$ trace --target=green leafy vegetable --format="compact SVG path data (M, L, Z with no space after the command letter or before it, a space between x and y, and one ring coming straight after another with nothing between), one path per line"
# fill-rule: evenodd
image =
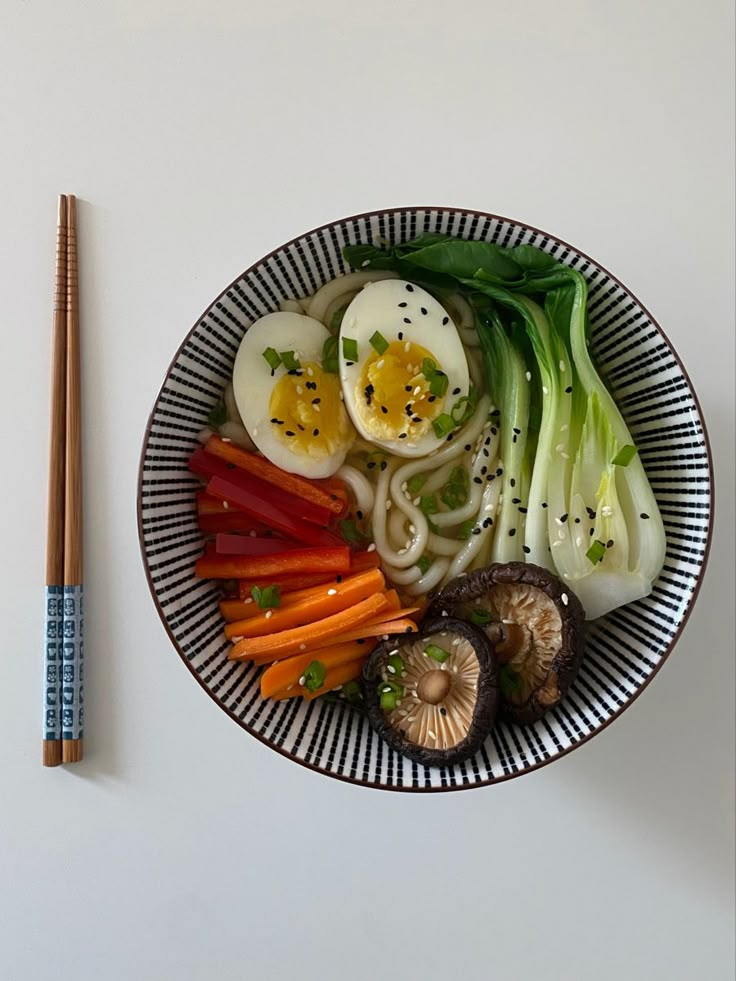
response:
M637 448L631 444L627 444L619 450L611 462L614 466L626 467L629 465L638 452Z
M388 349L389 345L388 341L385 338L379 331L375 331L369 339L370 343L376 352L380 355L384 353ZM357 346L356 348L356 359L357 357Z
M303 676L303 687L312 692L319 690L324 683L326 676L326 668L322 662L315 660L310 663L306 669Z
M436 644L429 644L424 650L425 654L434 660L440 663L444 663L450 656L450 651Z
M270 585L262 588L257 586L252 586L251 593L252 597L261 609L279 608L281 604L280 589L279 585Z
M357 362L358 358L358 345L356 340L348 337L342 337L342 350L344 358L348 361Z
M344 683L342 690L342 694L349 704L356 705L362 702L362 694L360 686L355 680Z
M428 515L436 514L439 510L437 501L435 495L431 494L432 495L425 495L420 498L419 507L423 514Z
M278 352L273 347L267 347L262 353L263 357L273 370L277 369L281 363L281 358Z

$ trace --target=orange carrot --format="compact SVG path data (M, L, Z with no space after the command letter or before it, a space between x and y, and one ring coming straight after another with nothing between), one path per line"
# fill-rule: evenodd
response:
M314 576L319 581L313 585L309 581L306 586L295 589L281 587L282 580L264 580L257 583L251 583L243 581L242 599L238 600L227 599L220 602L220 611L224 619L229 623L244 619L248 619L257 615L262 612L252 598L252 586L258 585L262 588L269 585L275 585L280 586L281 608L285 607L317 595L323 595L326 588L334 587L339 590L341 586L346 585L359 575L365 575L365 571L354 574L348 576ZM287 577L290 588L292 578L296 582L299 577ZM303 580L311 580L312 576L304 575Z
M302 694L305 701L310 702L316 698L349 682L357 679L361 676L364 659L360 659L345 663L327 671L323 685L315 692L304 690Z
M246 638L234 644L229 653L230 659L252 660L259 664L268 663L304 651L326 646L331 639L355 628L384 611L388 604L383 593L376 593L347 609L302 627L296 627L263 637Z
M206 553L199 558L195 564L195 575L201 578L255 578L264 577L275 578L292 573L347 573L350 567L349 551L347 546L296 548L292 551L262 556L237 556Z
M364 623L348 630L336 636L331 640L329 644L341 644L353 641L359 641L363 639L395 634L414 633L418 629L416 623L411 619L399 617L394 619L379 622L373 621ZM266 663L256 659L255 663Z
M335 514L341 514L343 510L343 502L331 491L323 489L313 482L307 479L280 469L263 456L259 456L223 440L214 434L208 441L205 447L206 451L224 460L270 484L322 507Z
M252 590L254 586L264 588L270 585L279 585L281 596L297 591L327 583L333 583L342 581L344 576L325 573L307 573L303 574L291 574L286 576L272 577L263 577L256 579L239 580L238 593L242 602L252 598Z
M327 669L358 659L364 659L374 645L363 645L356 642L350 642L345 644L335 645L322 649L288 658L268 667L261 677L261 694L264 698L274 696L279 692L287 692L281 697L289 697L302 691L293 691L306 670L313 661L318 661Z
M385 585L383 574L377 569L346 579L340 586L318 586L313 594L294 602L285 602L283 606L270 610L260 610L257 616L245 618L226 625L224 631L228 639L260 636L308 624L345 609L383 589Z

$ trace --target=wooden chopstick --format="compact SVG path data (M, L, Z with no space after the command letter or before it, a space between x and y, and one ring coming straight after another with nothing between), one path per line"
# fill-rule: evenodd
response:
M62 761L61 724L61 696L62 658L65 515L66 369L67 259L67 197L61 194L58 204L53 332L52 348L51 401L47 529L45 639L43 730L42 763L46 766L58 766Z
M83 759L82 659L83 651L82 482L81 423L81 380L77 244L76 225L76 198L69 194L67 205L66 360L66 428L65 453L64 544L64 629L61 694L62 740L62 763L72 763Z

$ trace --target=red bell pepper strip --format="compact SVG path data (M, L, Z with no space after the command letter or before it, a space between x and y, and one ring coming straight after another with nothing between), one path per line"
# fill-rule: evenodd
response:
M350 567L349 549L345 546L338 546L330 548L303 548L277 554L256 556L226 555L219 555L206 552L195 563L195 574L201 578L248 578L257 579L261 576L275 578L293 573L316 573L320 572L347 573Z
M261 537L245 535L216 534L215 550L218 555L243 555L258 556L269 555L291 551L298 547L295 543L272 537Z
M210 479L207 489L209 493L227 501L248 514L253 518L299 542L309 545L331 547L339 543L339 539L327 530L305 522L278 507L267 497L262 496L258 491L244 486L240 483L234 483L230 480L215 476Z
M260 497L289 514L322 527L326 527L331 517L331 512L325 508L291 494L280 488L275 487L228 463L224 460L201 449L196 449L189 460L189 469L196 474L205 478L219 477Z

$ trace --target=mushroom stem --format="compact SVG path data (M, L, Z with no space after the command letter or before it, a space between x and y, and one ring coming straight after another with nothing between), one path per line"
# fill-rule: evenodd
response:
M448 672L440 669L436 669L427 672L423 674L417 687L417 696L426 703L432 705L438 704L446 697L450 690L451 684L451 678Z

